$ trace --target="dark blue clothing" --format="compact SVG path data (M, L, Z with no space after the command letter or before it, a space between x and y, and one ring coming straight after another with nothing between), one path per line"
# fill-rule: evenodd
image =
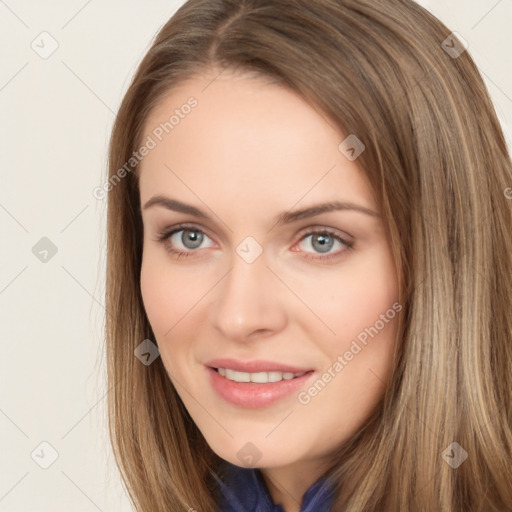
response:
M223 503L219 512L284 512L282 507L273 503L260 470L255 468L242 468L226 462L227 474L225 478L226 483L218 482L222 492ZM299 512L330 512L333 497L332 486L328 480L318 480L305 492Z

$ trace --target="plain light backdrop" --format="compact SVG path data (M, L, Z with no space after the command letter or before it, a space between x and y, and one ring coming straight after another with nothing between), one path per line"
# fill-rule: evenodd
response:
M106 398L104 344L104 280L106 200L96 200L91 191L105 181L108 141L116 111L137 66L160 28L184 1L86 0L56 1L0 0L0 139L1 143L0 192L1 263L0 268L0 511L5 512L127 512L132 510L113 462L106 427ZM512 0L433 0L420 2L469 43L468 49L485 78L510 146L512 119Z

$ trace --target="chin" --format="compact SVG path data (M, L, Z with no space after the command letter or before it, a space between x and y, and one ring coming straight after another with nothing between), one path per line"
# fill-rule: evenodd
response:
M219 450L211 447L214 452L222 459L236 466L247 468L275 468L290 465L296 462L296 457L290 457L290 447L286 448L288 453L276 453L272 446L262 447L258 447L256 443L248 441L235 446L231 446L227 450L225 445Z

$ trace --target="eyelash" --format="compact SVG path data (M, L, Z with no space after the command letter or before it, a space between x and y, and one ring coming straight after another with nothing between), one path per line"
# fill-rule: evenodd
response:
M164 230L158 233L156 241L160 243L165 243L171 236L180 231L187 230L203 234L208 236L204 231L192 225L184 224L179 224L170 229ZM320 234L326 234L338 241L346 247L341 252L349 251L353 249L353 243L342 238L333 231L327 228L309 230L300 238L299 242L311 235ZM192 256L197 250L182 251L174 249L166 245L166 250L178 258L184 257L184 258ZM340 251L323 256L306 256L307 259L325 261L335 258L340 256Z

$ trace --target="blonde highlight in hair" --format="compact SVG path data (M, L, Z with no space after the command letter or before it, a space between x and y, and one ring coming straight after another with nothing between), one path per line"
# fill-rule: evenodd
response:
M409 0L188 0L160 30L134 76L116 117L109 150L109 178L113 177L139 146L148 113L177 85L208 69L232 69L264 77L302 96L344 134L356 134L367 147L357 160L366 174L383 213L399 275L400 301L404 306L400 319L396 362L383 399L369 420L333 454L329 474L337 484L333 511L356 512L429 512L512 511L512 237L512 204L504 192L512 185L512 165L499 122L482 78L467 51L453 59L441 45L452 32L426 10ZM134 355L134 350L145 338L154 339L141 299L142 224L140 211L137 165L108 193L106 325L109 431L116 460L137 512L218 511L220 497L215 479L222 478L221 459L211 450L182 403L159 358L146 367ZM469 454L456 470L443 460L442 453L455 441Z

